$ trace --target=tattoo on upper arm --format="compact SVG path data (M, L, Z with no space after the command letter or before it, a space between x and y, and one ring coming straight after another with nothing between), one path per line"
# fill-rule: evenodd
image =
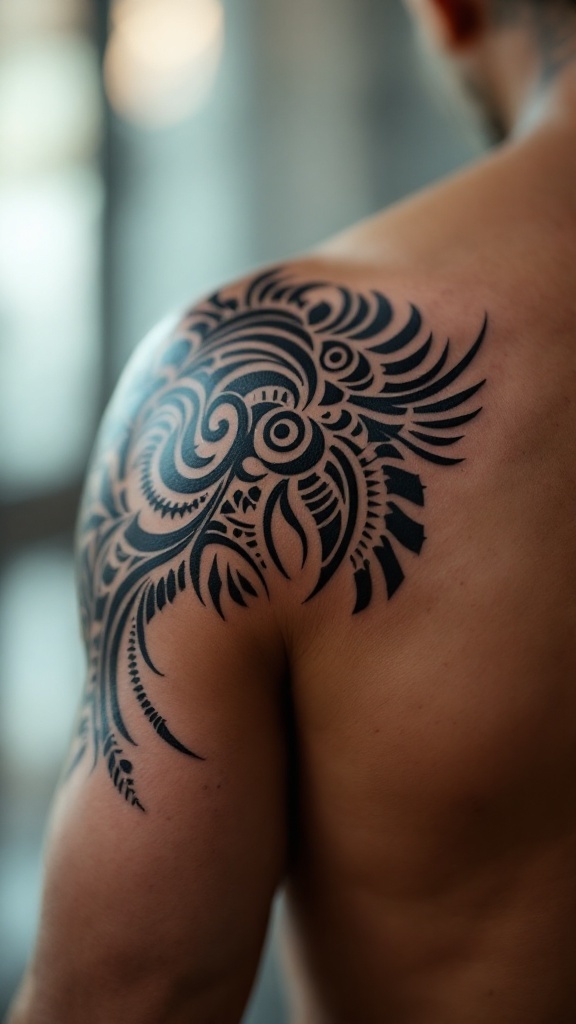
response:
M358 293L320 281L297 283L280 267L255 277L242 291L218 292L189 312L173 341L157 355L133 391L133 410L124 426L107 430L91 472L79 526L79 576L83 625L89 657L89 675L71 768L91 749L94 763L103 756L115 788L131 805L144 809L136 792L132 760L124 751L133 742L122 711L118 683L119 666L123 658L134 700L161 740L190 757L201 758L176 738L146 692L145 680L161 675L147 648L149 622L186 592L224 618L234 605L244 608L268 590L272 572L288 578L279 537L287 526L299 540L302 567L313 574L307 600L311 600L336 577L349 580L352 614L364 611L380 588L390 600L404 581L403 552L420 553L426 539L422 519L426 493L419 469L426 463L446 468L463 460L451 453L463 437L461 429L481 412L475 398L485 382L466 375L486 336L487 317L472 345L458 361L451 359L449 342L437 344L416 306L396 316L387 298L379 292Z

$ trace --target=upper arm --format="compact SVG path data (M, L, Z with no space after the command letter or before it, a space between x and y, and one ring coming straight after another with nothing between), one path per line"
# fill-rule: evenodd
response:
M251 481L230 486L232 449L244 398L225 403L207 393L205 367L182 372L191 348L177 333L146 345L130 366L105 418L90 469L77 531L77 565L82 623L87 655L87 678L67 768L54 807L49 839L41 929L34 964L31 1022L158 1022L239 1020L257 968L271 903L285 867L287 761L282 708L286 674L285 649L270 602L253 600L259 586L259 554L247 546L223 547L225 515L217 516L225 488L243 491L238 516L249 519Z
M255 971L272 896L285 868L288 755L283 711L287 666L286 644L295 628L294 609L339 585L340 604L359 614L376 598L392 599L424 545L425 485L421 470L457 463L449 448L462 440L462 426L476 417L481 380L466 373L482 344L486 323L473 344L453 359L447 345L437 346L414 305L396 313L380 291L361 292L272 270L200 302L164 339L152 338L133 361L106 416L89 477L78 532L78 571L88 666L87 682L68 774L57 799L49 848L46 891L34 986L42 1021L131 1021L238 1020Z

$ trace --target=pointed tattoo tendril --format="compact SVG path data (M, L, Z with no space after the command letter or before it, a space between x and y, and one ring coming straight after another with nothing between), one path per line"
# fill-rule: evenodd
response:
M463 438L462 429L480 413L477 397L485 382L470 376L469 370L486 337L487 317L464 356L453 359L449 342L437 343L416 305L395 312L387 298L374 290L362 294L321 281L298 283L281 267L256 276L246 287L220 291L192 309L167 347L155 356L126 398L127 420L117 426L110 415L90 475L79 529L79 574L82 616L89 659L88 682L70 770L90 751L94 765L103 758L115 789L131 806L144 809L136 792L132 738L123 713L130 699L155 737L187 757L203 759L173 734L161 712L164 679L149 650L150 622L182 600L197 600L225 619L234 605L243 609L267 594L272 573L289 579L280 541L285 524L298 539L301 565L313 581L305 601L311 601L335 579L350 581L352 614L361 613L380 593L391 599L403 582L406 551L419 556L427 539L422 520L426 489L420 475L426 464L449 468L463 459L454 453ZM129 681L120 694L119 676Z

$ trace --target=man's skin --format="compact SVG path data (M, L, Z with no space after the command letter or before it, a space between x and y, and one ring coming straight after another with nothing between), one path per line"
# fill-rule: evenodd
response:
M286 950L297 1024L572 1024L576 1019L576 811L576 471L576 10L558 8L560 31L544 30L528 5L500 22L486 0L412 0L420 25L510 138L477 166L346 232L308 255L227 286L151 336L129 366L105 423L89 479L78 535L78 568L90 672L69 768L56 799L48 844L44 903L37 949L9 1022L22 1024L237 1024L253 984L274 892L284 884L287 898Z

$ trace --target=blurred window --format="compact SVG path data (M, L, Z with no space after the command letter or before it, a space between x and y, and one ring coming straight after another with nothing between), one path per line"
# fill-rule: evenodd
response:
M102 171L103 107L91 0L0 0L0 757L1 773L0 860L0 1018L29 952L37 915L41 871L40 850L46 810L67 741L84 670L74 598L74 577L70 533L102 392L101 264L104 194Z
M96 410L97 393L92 385L98 365L98 264L102 189L97 162L100 133L100 97L96 49L86 30L84 5L66 0L3 0L0 18L1 45L0 50L0 437L0 486L5 496L18 498L71 480L82 468Z
M3 694L0 730L4 769L8 778L24 780L28 776L58 771L69 736L78 697L79 683L85 672L75 600L72 556L68 547L53 543L30 547L6 564L0 583L0 659L3 677L11 681Z
M44 825L46 808L70 733L77 700L79 682L83 674L83 660L75 604L72 558L69 547L56 543L31 546L7 562L0 578L0 671L2 680L8 684L0 693L0 735L3 773L2 854L0 864L0 991L14 982L28 954L34 937L41 880L40 836Z

